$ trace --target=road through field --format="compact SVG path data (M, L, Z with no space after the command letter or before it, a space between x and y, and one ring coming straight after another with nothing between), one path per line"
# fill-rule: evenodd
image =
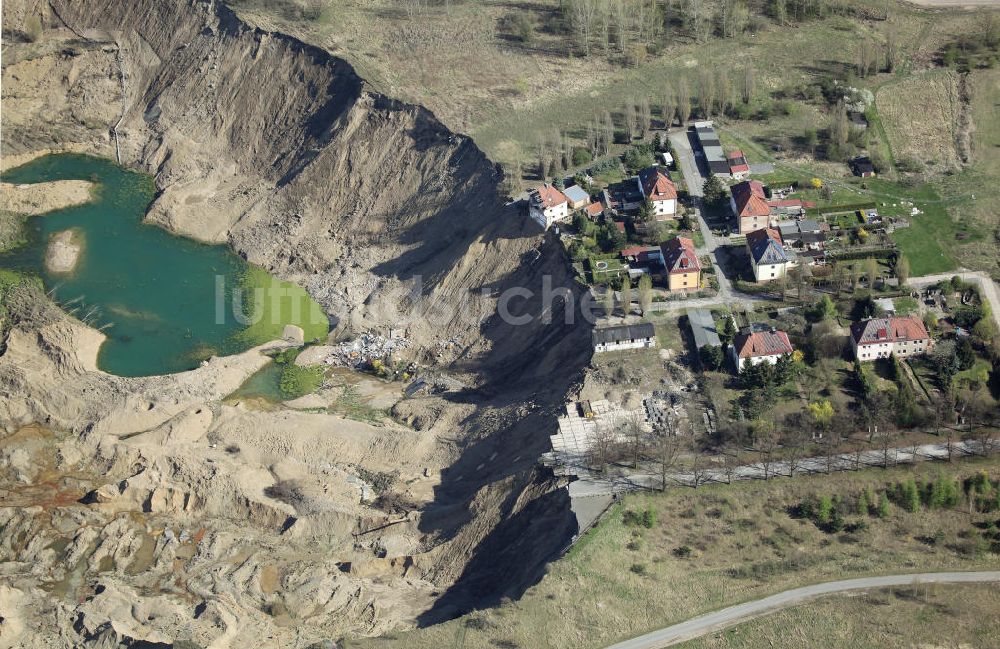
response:
M612 645L606 649L658 649L729 627L744 621L803 603L814 598L836 593L901 586L912 586L933 583L967 583L1000 582L1000 571L981 571L977 572L943 572L869 577L822 583L789 590L761 599L733 606Z

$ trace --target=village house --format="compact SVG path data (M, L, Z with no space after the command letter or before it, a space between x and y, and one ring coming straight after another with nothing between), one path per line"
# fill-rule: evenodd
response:
M555 222L568 219L570 215L568 198L554 186L548 184L544 184L531 192L529 198L529 215L546 230Z
M588 218L595 221L604 213L604 205L600 202L594 202L585 206L585 212Z
M577 185L573 185L564 189L563 193L567 198L570 210L575 210L585 207L590 201L590 196L584 189Z
M861 156L855 158L850 161L850 167L853 174L862 178L873 177L876 175L874 166L870 158L866 156Z
M656 342L654 326L649 323L634 324L594 329L592 335L593 346L595 353L611 351L647 348L652 348L656 346Z
M650 203L653 215L656 221L662 221L676 216L677 210L677 192L676 187L669 177L666 171L658 167L650 167L641 171L636 179L640 191L645 199Z
M739 234L746 234L769 226L770 222L771 209L767 202L763 185L758 181L743 181L731 187L730 207L736 217Z
M776 364L781 357L794 351L786 332L777 330L765 325L752 325L741 330L735 338L733 344L730 348L730 354L737 372L741 373L747 366L756 365L763 363Z
M666 271L668 290L673 291L696 290L701 287L701 266L692 239L685 237L675 237L660 245L660 258Z
M749 177L750 173L750 168L742 151L737 150L729 153L727 160L730 169L730 173L733 178L739 180L743 180Z
M746 243L749 253L755 279L759 283L779 279L785 276L790 265L790 260L788 254L783 247L781 236L777 230L770 228L764 228L746 234Z
M923 353L930 348L931 344L929 333L920 318L914 315L900 317L894 316L869 319L853 324L851 328L852 349L856 359L863 362L894 355L901 358Z
M638 245L625 248L619 251L619 254L625 263L643 266L647 266L653 263L659 264L662 263L662 254L659 246L652 246Z

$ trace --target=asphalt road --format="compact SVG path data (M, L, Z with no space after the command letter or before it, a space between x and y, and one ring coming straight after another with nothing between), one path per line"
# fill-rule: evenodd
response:
M733 606L637 637L611 646L606 649L658 649L726 628L747 620L800 604L809 600L829 594L851 591L932 583L957 583L1000 582L1000 571L982 571L978 572L945 572L858 578L817 584L789 590L761 599Z

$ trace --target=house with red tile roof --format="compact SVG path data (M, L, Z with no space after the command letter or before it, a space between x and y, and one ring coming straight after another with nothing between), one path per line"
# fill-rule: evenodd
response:
M727 159L730 169L730 173L734 179L741 180L750 176L750 168L742 151L737 150L729 153Z
M677 200L678 196L676 187L665 170L659 167L653 166L642 170L636 178L639 189L643 196L652 205L652 213L657 222L676 217L677 211Z
M771 209L767 202L763 184L752 180L739 183L731 187L731 208L737 220L739 234L744 234L770 226L770 219Z
M695 250L694 242L691 238L677 236L660 245L660 257L666 270L668 287L670 291L698 290L701 286L701 265Z
M733 344L730 348L730 355L739 374L749 365L757 365L763 363L776 364L781 357L794 351L787 333L773 328L759 325L752 325L741 330L735 338Z
M569 200L560 190L553 186L545 183L538 188L532 191L529 197L529 216L547 230L554 222L566 220L570 217Z
M591 220L595 220L603 214L604 210L604 206L601 202L597 201L586 205L584 209L587 215Z
M931 346L930 336L922 320L913 314L909 316L894 316L869 319L853 324L851 328L851 340L853 353L856 359L863 362L870 361L880 358L886 358L892 355L903 358L926 352Z

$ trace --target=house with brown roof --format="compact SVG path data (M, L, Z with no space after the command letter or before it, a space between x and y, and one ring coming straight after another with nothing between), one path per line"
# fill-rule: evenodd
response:
M776 364L781 357L794 351L786 332L763 325L752 325L741 330L737 335L729 351L738 374L748 366L764 363Z
M903 358L926 352L931 346L930 336L922 320L913 314L909 316L894 316L869 319L853 324L851 328L851 340L854 356L859 361L865 362L894 355Z
M540 187L532 191L529 197L529 216L547 230L554 222L566 220L570 217L569 200L558 188L544 182Z
M750 176L750 167L743 152L739 150L729 152L727 159L730 169L730 173L733 178L738 180L742 180Z
M767 201L763 184L752 180L739 183L731 187L731 208L737 220L738 232L744 234L770 226L771 209Z
M675 237L660 245L660 256L666 272L668 288L671 291L698 290L701 286L701 266L695 248L693 240L686 237Z
M596 201L585 206L584 210L589 219L596 221L603 213L605 208L602 202Z
M661 221L676 217L677 211L677 200L678 196L676 187L665 170L656 166L643 169L636 178L639 189L645 199L650 203L655 221Z
M755 279L758 283L779 279L785 276L791 264L789 257L784 249L781 235L777 230L768 227L748 233L745 238Z

